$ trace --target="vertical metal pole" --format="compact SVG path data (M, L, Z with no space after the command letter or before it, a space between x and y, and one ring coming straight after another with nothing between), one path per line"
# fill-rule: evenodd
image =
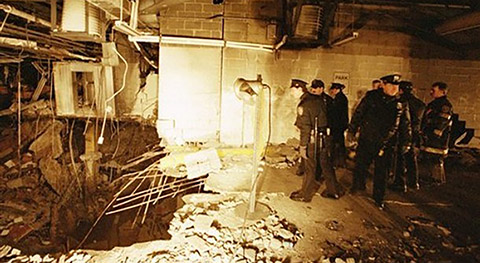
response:
M50 15L51 29L53 32L56 28L57 24L57 0L50 0L50 8L51 13Z

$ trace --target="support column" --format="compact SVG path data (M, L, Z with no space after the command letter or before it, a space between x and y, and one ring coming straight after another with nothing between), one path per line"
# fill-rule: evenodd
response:
M85 134L85 153L80 157L85 163L86 171L85 186L88 193L93 193L96 189L96 187L99 182L98 178L99 170L98 161L101 157L101 153L97 151L97 135L95 127L92 123L87 123L88 127Z

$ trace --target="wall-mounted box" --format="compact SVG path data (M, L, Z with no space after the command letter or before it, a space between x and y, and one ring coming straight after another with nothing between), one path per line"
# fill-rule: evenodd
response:
M113 81L113 74L112 67L104 66L100 64L79 62L58 62L53 64L56 107L56 115L61 116L88 117L104 117L106 106L110 106L112 110L107 115L112 118L115 114L115 102L112 98L106 105L106 101L113 96L114 92Z

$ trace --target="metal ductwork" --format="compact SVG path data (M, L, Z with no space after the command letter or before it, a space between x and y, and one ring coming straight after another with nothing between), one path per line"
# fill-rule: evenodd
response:
M293 35L295 38L299 38L317 40L320 31L323 27L323 6L307 4L299 6L300 10ZM298 12L294 9L294 13Z
M63 7L61 25L61 33L67 33L64 37L79 40L89 41L94 40L100 40L103 38L101 18L102 14L100 9L84 0L64 0ZM72 34L68 35L68 33L75 33L77 34Z
M464 31L476 28L480 28L480 11L467 14L448 20L434 29L440 35L446 35Z

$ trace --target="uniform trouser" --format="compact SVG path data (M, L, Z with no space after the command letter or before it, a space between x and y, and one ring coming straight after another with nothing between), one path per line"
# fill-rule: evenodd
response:
M389 160L391 149L387 149L387 151L381 156L378 155L378 148L374 146L374 143L364 142L366 141L360 141L357 149L355 165L354 172L353 184L352 188L355 190L366 190L366 177L368 173L368 169L370 164L374 161L374 174L373 197L376 202L380 202L384 199L387 178L389 170Z
M413 146L408 152L402 155L399 151L397 154L397 162L396 167L395 180L394 184L401 186L405 186L406 185L413 188L417 187L419 178L417 157L418 153L416 149Z
M346 163L346 151L345 142L344 131L342 130L332 130L333 153L333 162L335 167L345 167Z
M302 158L299 159L299 163L296 173L298 175L300 175L305 173L305 160Z
M337 181L335 171L333 167L331 151L331 138L328 136L319 136L317 147L317 151L316 158L314 158L315 147L313 143L310 143L307 148L307 159L305 160L305 175L303 179L302 187L301 191L305 199L310 200L320 187L320 181L323 175L326 185L326 194L331 195L339 194L339 185Z
M439 183L446 183L446 177L444 167L444 160L445 156L440 154L435 154L427 152L425 152L425 165L429 172L433 180Z

